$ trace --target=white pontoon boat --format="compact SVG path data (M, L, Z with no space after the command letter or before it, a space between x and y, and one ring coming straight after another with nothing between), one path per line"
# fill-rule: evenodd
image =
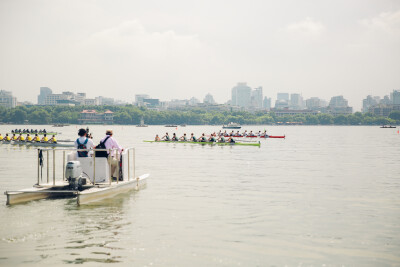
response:
M59 198L76 197L78 205L86 204L92 202L100 200L133 190L138 190L146 185L148 174L137 177L135 177L135 152L133 148L127 148L122 154L118 155L118 150L113 149L120 160L116 167L117 177L112 177L112 169L110 157L96 157L94 151L107 151L110 155L112 150L100 149L93 150L81 149L38 149L38 155L37 182L32 188L15 191L6 191L7 201L7 205L11 205L46 198ZM59 180L56 179L56 154L62 152L62 159L63 173ZM78 151L89 151L89 157L76 157ZM45 165L46 169L46 183L40 183ZM50 152L52 155L52 168L50 168ZM52 172L52 182L50 182L50 169Z

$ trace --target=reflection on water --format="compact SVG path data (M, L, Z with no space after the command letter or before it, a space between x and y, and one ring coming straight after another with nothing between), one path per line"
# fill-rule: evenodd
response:
M114 126L115 137L126 147L136 147L136 174L151 173L146 189L99 202L78 207L75 199L41 200L9 207L5 206L5 197L0 199L0 265L12 266L27 263L41 265L117 263L127 265L192 266L236 265L249 266L287 265L366 266L400 266L400 183L399 179L400 135L377 127L287 127L253 126L246 129L255 131L267 129L273 135L287 134L286 140L262 140L261 147L226 147L190 144L154 144L142 142L166 131L165 127L153 126L146 128ZM36 149L20 146L0 145L0 191L28 188L36 181ZM180 134L193 132L198 135L204 132L218 131L219 127L203 126L189 126L171 130ZM62 139L75 139L78 126L62 127ZM92 126L96 144L105 132L105 126ZM6 126L0 126L0 132L5 132Z

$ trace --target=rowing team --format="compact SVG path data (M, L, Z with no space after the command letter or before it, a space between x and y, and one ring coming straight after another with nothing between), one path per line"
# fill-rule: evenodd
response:
M11 130L11 133L17 133L15 134L22 133L33 133L31 134L38 133L47 133L46 129L42 129L44 130L40 129L39 132L36 128L35 130L31 129L32 130L26 129L22 129L24 130L18 129L14 129L16 130Z
M221 129L217 135L219 136L223 136L227 137L231 136L238 137L264 137L264 138L268 136L268 135L265 129L264 132L258 131L257 133L253 133L253 131L247 132L247 130L246 130L242 133L241 133L238 131L235 133L233 130L229 133L228 134L226 130L223 132L222 133ZM215 136L215 133L214 134Z
M175 133L174 132L172 137L169 136L168 131L161 139L158 134L156 135L155 140L156 141L179 141L188 142L186 141L193 142L219 142L224 143L226 142L231 143L235 143L235 141L232 136L226 139L225 136L222 135L217 138L214 132L208 139L203 132L200 138L196 138L192 132L191 135L189 139L188 140L187 136L185 132L184 135L179 138L177 137Z
M36 135L32 137L30 134L27 134L26 138L21 134L18 135L20 136L16 136L16 134L14 134L11 136L10 136L7 134L3 137L0 132L0 142L9 142L13 141L30 142L52 143L57 143L57 140L54 134L52 137L52 138L49 139L45 133L43 137L44 138L40 138L37 133Z

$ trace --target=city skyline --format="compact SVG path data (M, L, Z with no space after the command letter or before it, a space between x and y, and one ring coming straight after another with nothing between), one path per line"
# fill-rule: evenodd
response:
M311 1L301 4L293 0L283 2L269 1L254 1L251 5L238 1L232 1L228 4L203 1L192 5L182 1L156 2L159 7L155 12L153 3L139 3L122 0L116 5L110 2L98 2L42 1L38 3L27 1L6 1L0 2L0 38L2 45L0 52L0 88L12 92L19 99L25 99L33 102L36 98L36 88L43 86L73 91L84 91L89 95L118 96L128 102L132 102L135 94L142 93L156 95L161 99L188 99L193 96L201 100L209 92L219 104L226 101L232 84L245 80L253 88L262 86L266 96L273 97L279 92L298 93L308 98L316 96L326 100L335 95L343 95L356 110L361 110L362 100L366 95L383 95L400 87L400 55L397 50L400 45L400 2L391 0L378 1L366 3L362 0L325 2Z

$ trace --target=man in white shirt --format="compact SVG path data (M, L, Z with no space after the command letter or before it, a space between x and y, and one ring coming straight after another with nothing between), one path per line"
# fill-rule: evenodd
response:
M111 152L111 172L113 177L118 177L117 168L120 156L123 150L123 149L113 137L113 131L111 130L107 130L106 132L106 136L99 142L104 143L106 149L113 149ZM119 157L117 159L116 157L116 153L115 149L118 149L118 153Z
M78 132L79 138L78 137L74 143L75 148L80 149L93 149L94 145L92 140L88 138L87 137L87 133L85 129L81 128ZM88 151L78 151L77 153L77 157L88 157L89 153Z

